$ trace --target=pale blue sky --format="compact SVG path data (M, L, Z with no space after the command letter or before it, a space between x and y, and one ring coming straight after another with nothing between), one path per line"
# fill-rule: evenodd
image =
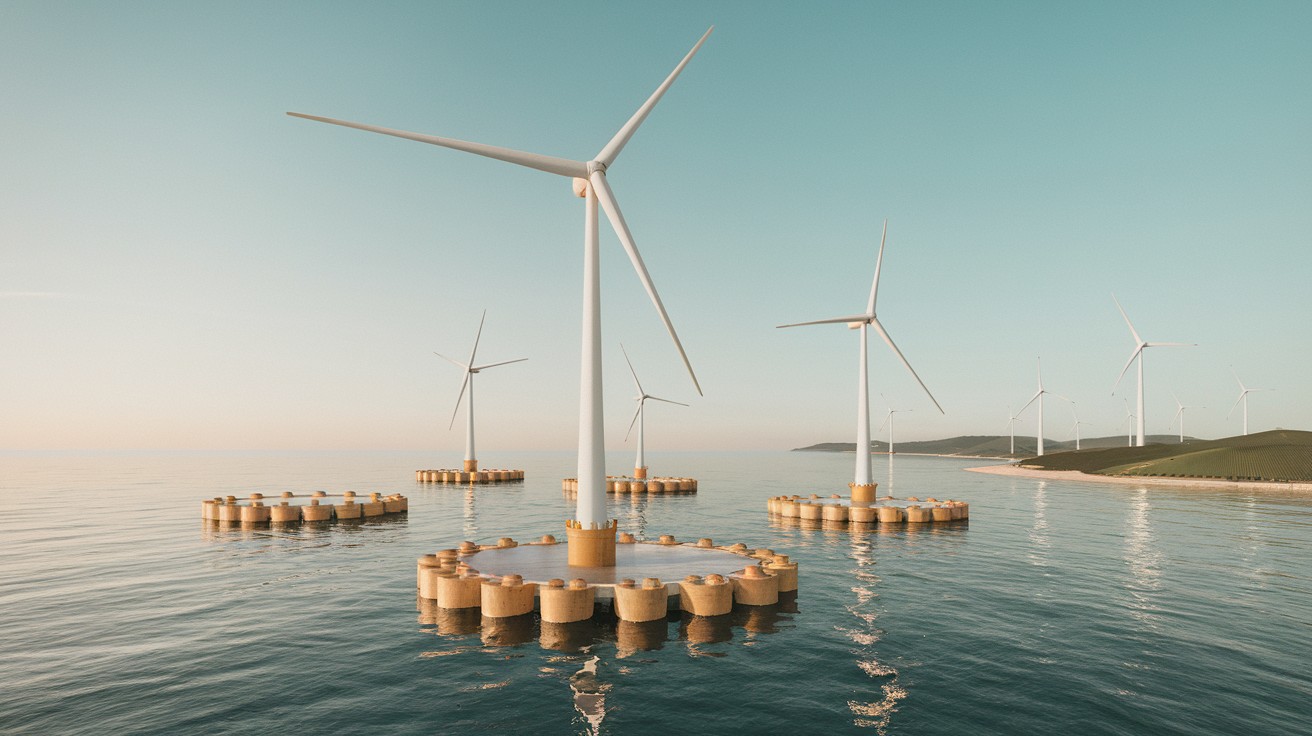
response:
M1232 365L1249 385L1278 389L1251 399L1250 428L1311 428L1312 276L1312 3L388 3L7 3L0 11L0 447L429 448L456 459L464 433L446 428L461 376L431 351L467 352L481 310L489 310L480 357L531 359L479 378L479 457L496 465L502 449L573 449L576 440L582 208L563 179L447 150L285 117L291 109L586 160L598 151L711 23L717 29L608 174L707 394L699 399L616 240L602 223L608 448L621 450L633 394L617 344L625 342L649 391L693 406L654 406L648 424L649 449L772 449L853 438L857 335L840 327L775 330L774 325L860 311L869 289L881 219L891 219L879 315L948 413L940 417L882 344L871 344L873 413L882 420L881 391L900 407L898 440L1006 432L1007 411L1034 393L1034 358L1043 355L1047 387L1077 400L1089 436L1124 431L1124 406L1111 387L1133 344L1110 298L1114 290L1146 339L1200 343L1148 355L1149 432L1164 433L1175 409L1168 390L1193 406L1186 429L1207 438L1240 432ZM1048 403L1047 436L1070 438L1070 409Z

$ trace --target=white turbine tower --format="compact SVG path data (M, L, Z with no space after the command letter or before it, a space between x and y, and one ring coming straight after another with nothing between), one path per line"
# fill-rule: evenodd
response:
M1059 398L1069 401L1066 397L1048 391L1043 387L1041 369L1041 359L1037 359L1038 373L1038 387L1036 393L1021 409L1017 414L1021 414L1032 404L1037 400L1038 402L1037 436L1036 434L1037 453L1038 457L1044 455L1043 418L1043 395L1050 393Z
M1089 424L1079 420L1075 402L1071 401L1071 408L1074 421L1073 425L1073 429L1075 437L1075 450L1079 451L1081 447L1080 426Z
M1010 405L1008 409L1009 418L1008 422L1010 446L1010 454L1015 456L1014 425L1018 418L1016 414L1012 412Z
M1128 400L1122 398L1126 408L1127 424L1127 447L1133 446L1135 420L1136 418L1134 414L1130 409L1128 405Z
M1192 408L1207 408L1203 407L1186 406L1181 403L1176 395L1172 391L1172 396L1177 406L1177 411L1172 420L1171 425L1168 425L1168 429L1179 420L1179 442L1183 443L1184 432L1183 425L1184 410Z
M422 142L490 158L570 178L576 195L585 199L582 355L578 471L578 496L575 521L579 530L607 527L603 429L598 226L598 205L603 209L677 349L700 395L701 389L684 350L644 264L606 176L627 143L709 36L713 27L706 32L654 92L591 160L578 161L482 144L297 113L288 115ZM609 542L601 538L600 557L570 557L570 564L589 562L606 565L607 550L613 553L613 533Z
M645 461L644 436L645 412L645 401L652 400L684 406L689 406L686 404L650 395L643 389L625 349L621 344L621 348L639 394L635 399L638 405L637 409L626 433L626 442L636 422L638 431L637 438L637 447L634 471L634 477L645 480L647 473L647 467Z
M1264 391L1270 391L1273 389L1259 388L1249 388L1244 385L1232 368L1232 372L1240 386L1241 392L1235 403L1227 414L1227 418L1232 414L1234 410L1242 401L1243 407L1243 435L1248 435L1248 422L1247 397L1249 393Z
M439 353L433 353L462 369L464 373L461 386L449 425L449 429L453 426L460 404L468 388L468 400L466 406L466 448L463 468L465 472L477 471L477 462L475 450L474 415L474 393L473 376L486 369L503 365L525 361L525 358L475 366L474 361L486 314L484 310L468 362L462 363Z
M884 422L880 425L879 430L883 429L885 425L888 427L888 455L894 454L894 413L903 413L913 411L913 409L895 409L890 406L887 412ZM887 405L887 400L885 397L885 402Z
M1194 344L1171 342L1149 342L1142 340L1113 293L1113 298L1129 329L1135 342L1135 347L1125 365L1113 387L1113 393L1132 363L1138 358L1137 421L1137 445L1142 447L1145 443L1145 421L1143 352L1146 348L1155 347L1180 346L1195 346Z
M941 407L892 340L876 316L876 300L887 229L887 221L885 219L872 287L864 314L777 326L781 328L822 324L847 324L851 328L859 331L859 360L856 458L852 501L873 500L872 470L870 452L870 431L868 385L868 341L867 326L872 326L915 379L941 413Z

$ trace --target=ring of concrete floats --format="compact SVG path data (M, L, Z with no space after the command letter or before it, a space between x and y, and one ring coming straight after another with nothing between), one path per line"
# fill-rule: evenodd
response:
M616 476L607 476L606 489L608 493L616 494L627 493L656 493L660 492L669 493L696 493L698 489L698 481L692 478L676 477L656 477L644 479ZM562 490L569 493L576 493L578 489L578 481L574 478L567 478L562 480Z
M420 556L417 567L419 598L432 601L441 609L480 609L483 617L502 618L519 616L538 611L543 622L565 624L591 619L597 612L598 591L611 594L611 611L620 622L643 623L665 618L678 597L678 609L696 616L713 617L730 613L735 604L742 606L770 606L778 603L782 594L787 597L795 596L798 585L798 565L786 556L765 548L750 549L744 544L715 547L709 538L681 546L672 536L662 535L657 542L637 542L630 533L619 533L617 544L650 544L720 550L743 557L744 568L730 574L688 575L675 586L657 578L623 579L614 585L592 584L581 578L570 580L525 581L520 574L482 575L468 563L481 551L519 546L512 538L501 538L496 545L480 545L466 541L458 548ZM554 535L544 535L539 542L525 544L558 545Z
M202 520L224 523L280 523L313 522L366 518L408 512L408 499L400 493L385 495L371 492L367 500L357 500L356 494L349 490L340 495L341 503L323 504L323 499L337 498L321 491L316 491L307 497L308 503L302 504L292 503L297 498L293 492L282 492L276 505L266 505L263 493L253 493L246 499L238 499L233 495L202 500Z
M798 519L864 523L923 523L965 520L969 519L969 503L958 501L927 498L922 501L916 497L897 499L887 496L876 499L873 503L854 503L849 499L836 494L825 499L813 493L809 498L796 495L771 497L767 502L769 514Z
M495 469L467 472L462 470L448 469L431 469L429 470L416 470L416 481L423 482L457 483L468 484L481 484L524 480L525 470Z

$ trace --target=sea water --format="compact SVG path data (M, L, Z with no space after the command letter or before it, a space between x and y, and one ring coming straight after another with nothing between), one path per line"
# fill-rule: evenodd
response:
M772 548L801 563L796 611L775 612L754 624L672 620L647 648L622 647L611 624L560 652L539 645L537 627L500 638L441 629L416 606L415 557L461 542L562 534L573 505L560 490L560 478L574 475L570 453L498 453L482 464L526 469L526 482L473 487L413 483L414 469L444 464L429 454L371 453L11 453L0 455L0 731L7 733L389 733L897 733L1246 734L1310 732L1312 704L1312 497L1275 492L1154 488L1019 479L965 472L981 460L875 456L880 493L958 498L971 502L970 522L852 531L769 518L764 504L770 495L845 492L853 456L822 453L650 453L651 474L698 477L697 495L615 497L609 506L622 531ZM271 529L222 528L199 520L202 497L312 491L405 492L409 514L356 523ZM631 457L614 453L607 467L624 473Z

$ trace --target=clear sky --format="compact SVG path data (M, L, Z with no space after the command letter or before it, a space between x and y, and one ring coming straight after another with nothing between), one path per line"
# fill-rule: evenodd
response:
M948 413L941 417L872 333L872 414L882 420L883 394L900 409L897 440L1006 432L1007 412L1035 392L1035 358L1042 356L1047 387L1077 401L1086 436L1122 433L1134 376L1111 388L1134 344L1111 299L1115 291L1145 339L1200 344L1148 353L1148 432L1165 433L1180 395L1191 434L1212 438L1240 433L1232 366L1248 385L1277 389L1251 398L1250 429L1312 428L1312 4L1305 2L383 3L6 3L0 11L0 448L430 448L454 459L463 447L463 428L447 429L461 373L431 353L467 353L482 309L488 311L480 358L530 360L479 376L479 457L495 465L503 449L572 449L576 447L583 204L561 178L440 148L286 117L290 109L585 160L594 155L712 23L717 30L609 171L610 180L706 392L699 399L615 237L601 224L608 449L621 449L634 394L618 345L625 343L649 392L693 406L653 405L648 417L648 449L777 449L854 438L857 336L840 325L777 331L774 325L860 312L868 294L883 217L891 221L878 314ZM1049 402L1046 436L1071 438L1071 408Z

